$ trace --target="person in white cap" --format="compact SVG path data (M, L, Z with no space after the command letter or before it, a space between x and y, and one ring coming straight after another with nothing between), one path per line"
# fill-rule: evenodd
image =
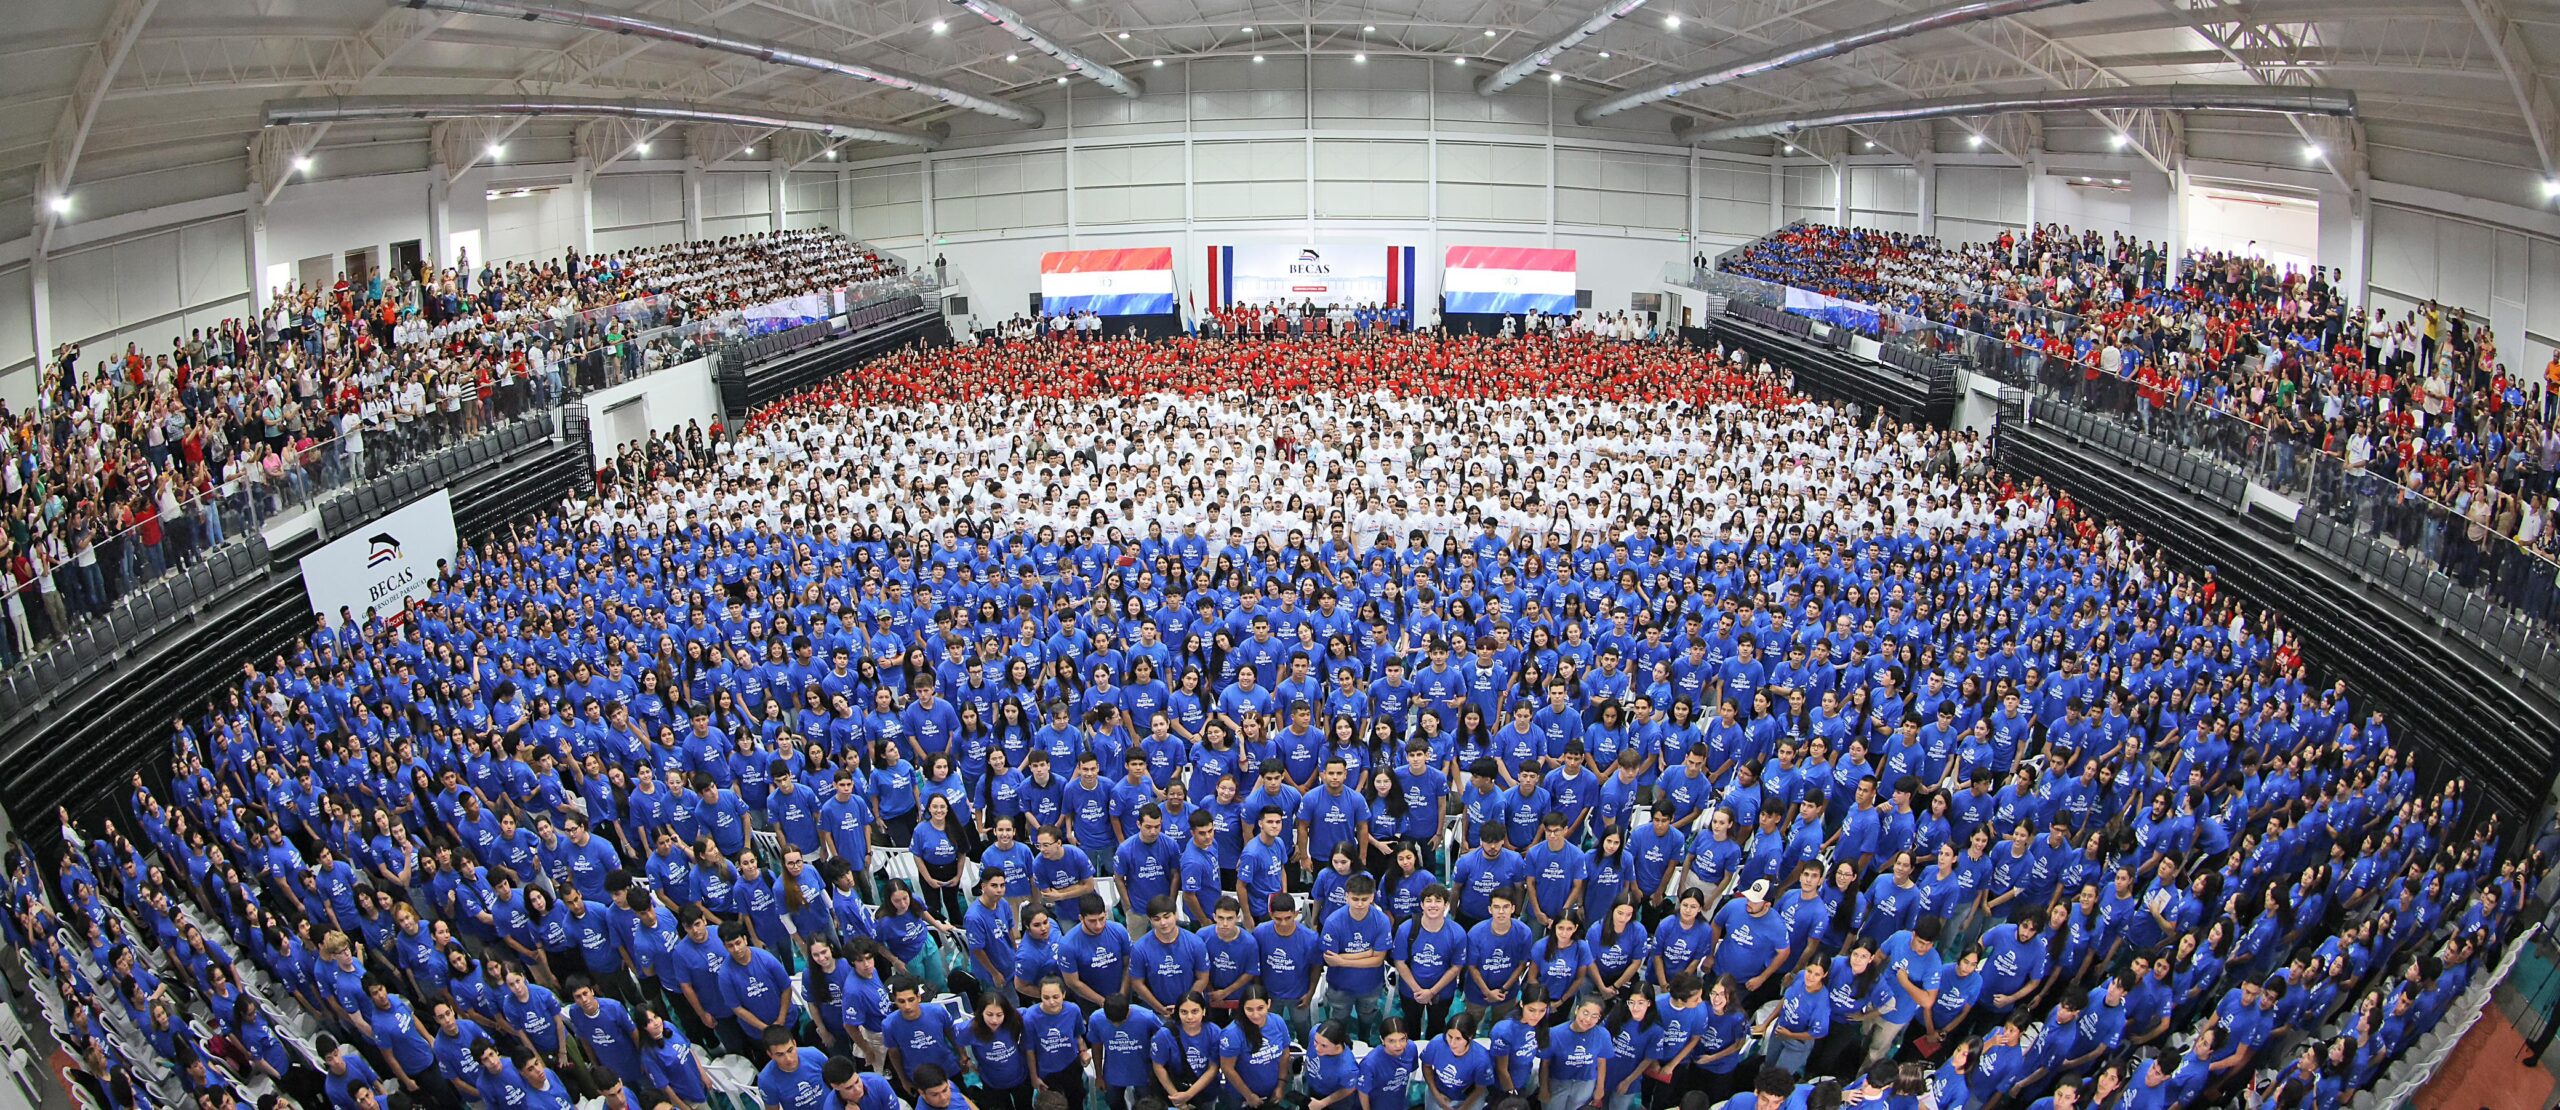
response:
M1739 897L1722 908L1715 916L1714 973L1733 977L1749 990L1751 1005L1755 1007L1774 994L1779 975L1790 954L1787 931L1771 910L1769 882L1765 879L1752 882Z

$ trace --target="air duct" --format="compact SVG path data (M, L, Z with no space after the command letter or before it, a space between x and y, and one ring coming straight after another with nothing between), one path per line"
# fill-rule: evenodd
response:
M1718 67L1676 77L1664 83L1633 91L1577 109L1575 118L1585 126L1610 115L1703 89L1840 55L1871 45L1938 29L2082 2L2078 0L1970 0L1948 6L1904 15L1833 34L1823 38L1783 46L1769 52Z
M414 119L423 120L481 117L531 116L606 117L685 123L705 123L806 132L833 140L892 143L930 148L938 144L940 134L866 123L845 123L776 114L749 109L735 109L660 100L458 95L369 95L276 100L263 108L263 126Z
M781 43L733 37L713 28L555 0L393 0L396 4L417 9L543 22L621 35L632 35L754 58L768 63L830 73L927 96L953 107L1037 127L1046 119L1040 110L983 96L889 68L798 50Z
M1931 120L1951 117L2029 112L2132 110L2219 111L2353 117L2358 106L2353 92L2323 88L2240 85L2167 85L1972 96L1847 107L1824 113L1775 115L1740 119L1708 127L1675 127L1675 137L1686 143L1727 141L1786 136L1814 128Z
M1475 90L1481 95L1490 95L1503 91L1550 64L1566 51L1644 5L1649 0L1606 0L1602 8L1563 35L1479 81Z
M1133 99L1143 95L1143 86L1138 80L1057 41L1034 27L1017 13L991 0L951 0L956 4L1008 32L1018 39L1067 66L1070 71L1087 77L1118 94Z

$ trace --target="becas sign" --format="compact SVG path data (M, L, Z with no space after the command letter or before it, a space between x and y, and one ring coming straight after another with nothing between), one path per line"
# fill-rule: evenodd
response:
M369 610L395 615L410 598L426 596L440 562L451 563L459 550L449 491L440 489L418 501L358 527L300 560L300 567L312 611L333 625L339 622L342 608L361 621Z
M1262 305L1271 303L1406 307L1412 302L1414 247L1406 246L1323 244L1308 245L1252 244L1208 247L1205 272L1212 306L1223 307L1235 304Z

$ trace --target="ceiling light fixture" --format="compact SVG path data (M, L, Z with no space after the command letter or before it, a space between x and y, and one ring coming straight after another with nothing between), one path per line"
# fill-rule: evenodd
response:
M1353 60L1357 63L1365 63L1367 60L1367 56L1364 51L1363 53L1355 53Z
M755 148L752 145L742 148L742 156L753 156L755 152Z
M1680 28L1682 24L1682 20L1680 16L1676 14L1669 14L1665 16L1664 23L1668 29L1676 30Z
M1979 133L1974 133L1969 136L1968 141L1968 145L1975 148L1979 148L1985 144L1985 137Z
M54 196L50 202L50 209L56 214L66 214L72 210L72 198L66 194Z
M1008 63L1013 63L1018 62L1019 58L1018 53L1008 53L1004 60Z
M838 156L838 152L834 148L830 148L824 152L825 158L829 160L836 160Z
M532 194L531 188L520 188L515 191L514 196L519 198L528 197Z
M296 171L307 176L312 172L314 164L313 159L308 156L302 156L295 159L294 167Z
M1612 51L1599 51L1598 56L1602 59L1609 59L1613 57Z
M2303 156L2306 161L2315 161L2320 159L2324 153L2322 146L2317 142L2307 143L2303 149Z
M2120 150L2126 147L2130 140L2125 133L2119 131L2111 133L2109 143L2112 148Z
M1492 29L1489 28L1483 31L1483 37L1491 38L1496 36L1496 32Z
M1241 27L1241 33L1246 34L1250 34L1254 33L1254 27L1249 25Z
M1156 68L1160 68L1165 65L1165 61L1160 58L1152 60L1151 65Z
M635 143L633 147L633 152L644 156L650 152L650 143L644 139Z
M937 19L931 23L931 30L934 34L939 35L946 33L948 29L948 23L944 20Z
M1560 83L1562 80L1562 75L1559 73L1554 73L1550 72L1550 79L1551 83Z
M1062 86L1068 84L1068 78L1064 76L1060 76L1055 79L1055 83Z
M1453 59L1454 64L1459 67L1464 67L1467 63L1466 58L1462 57Z
M1375 33L1377 29L1374 25L1364 25L1363 30L1364 33Z
M490 143L486 150L487 156L492 159L498 159L503 157L505 149L502 143Z
M2547 179L2543 184L2543 192L2546 197L2560 196L2560 178Z
M1123 31L1118 33L1117 38L1120 40L1124 41L1128 40L1131 36L1129 32Z
M1265 60L1265 56L1261 54L1254 55L1252 60L1257 64L1263 63Z
M1797 149L1791 144L1782 144L1786 154L1792 155L1797 153Z

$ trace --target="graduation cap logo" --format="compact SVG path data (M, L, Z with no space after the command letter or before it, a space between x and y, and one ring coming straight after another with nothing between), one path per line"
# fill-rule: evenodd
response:
M368 541L371 546L368 562L368 568L375 567L399 558L402 554L399 539L387 532L373 534Z

